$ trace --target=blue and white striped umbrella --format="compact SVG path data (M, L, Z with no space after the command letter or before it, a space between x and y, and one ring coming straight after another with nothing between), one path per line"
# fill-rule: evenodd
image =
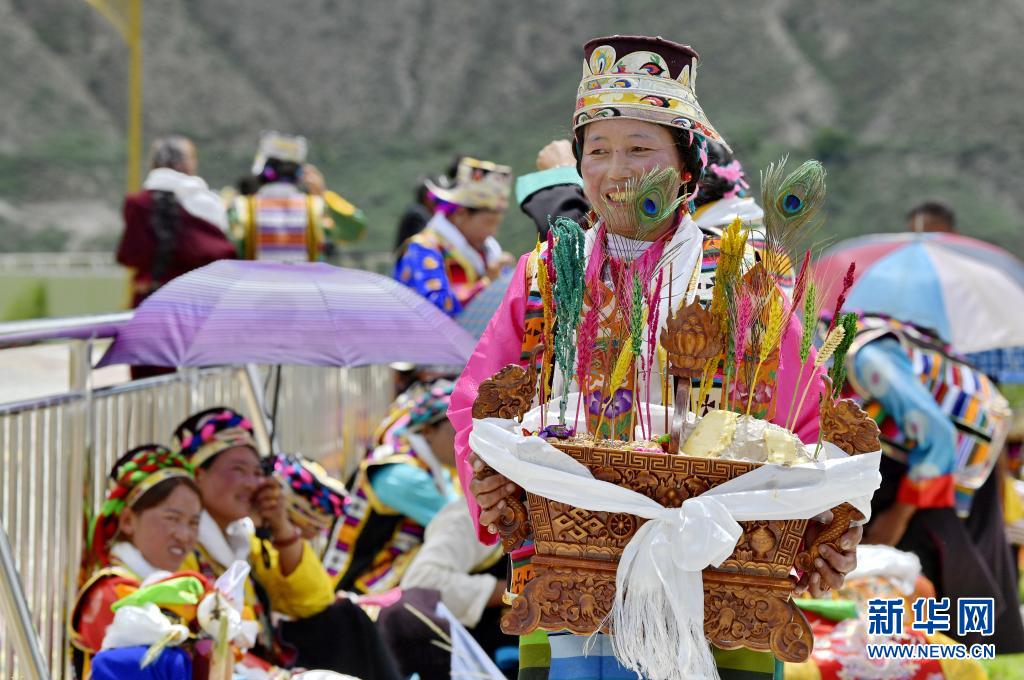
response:
M838 244L825 253L817 266L818 276L839 280L851 260L857 262L857 279L843 307L847 310L881 314L933 329L958 352L967 353L1024 346L1024 263L1003 250L976 239L950 234L886 234L860 237Z

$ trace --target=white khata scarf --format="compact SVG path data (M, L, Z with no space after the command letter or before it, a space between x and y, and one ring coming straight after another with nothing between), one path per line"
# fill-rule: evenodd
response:
M179 205L189 214L216 226L225 232L228 228L227 214L221 198L211 190L202 178L185 174L169 168L157 168L150 171L143 184L144 189L152 191L163 191L173 193Z
M223 567L227 567L237 560L248 561L251 550L251 538L255 533L255 526L251 518L245 517L230 523L223 532L210 515L204 510L201 515L199 529L199 543L210 557Z
M171 573L151 565L134 545L126 541L118 541L111 548L109 553L140 579L144 583L160 580L169 576Z

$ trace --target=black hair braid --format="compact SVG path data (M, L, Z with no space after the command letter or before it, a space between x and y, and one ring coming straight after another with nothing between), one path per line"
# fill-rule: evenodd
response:
M152 195L154 203L154 207L151 218L151 223L156 243L156 249L151 272L152 283L151 292L166 283L168 268L173 257L179 219L177 200L172 192L160 191L153 191Z
M692 195L699 187L698 197L703 191L706 169L701 160L700 148L704 140L701 136L679 128L671 128L681 166L684 173L689 172L691 176L690 180L682 183L679 196Z
M726 179L712 171L706 170L700 187L700 191L694 200L696 208L721 199L736 187L736 183ZM734 160L733 154L720 142L708 141L708 165L716 164L720 166L726 166Z

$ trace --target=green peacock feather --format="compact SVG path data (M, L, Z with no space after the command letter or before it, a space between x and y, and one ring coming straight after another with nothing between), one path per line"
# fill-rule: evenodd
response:
M783 157L778 163L770 164L762 174L762 200L765 213L765 225L767 230L776 233L797 231L810 224L819 213L826 195L826 172L821 163L815 160L806 161L790 174L784 175L787 158Z
M677 211L683 199L678 196L679 174L674 168L655 169L641 176L627 181L621 190L625 197L625 201L613 203L602 196L597 210L607 226L610 233L622 235L639 240L643 240L657 229Z
M791 267L790 254L801 250L800 245L806 242L821 225L821 211L826 195L826 172L821 163L815 160L809 160L800 165L796 170L786 175L785 168L788 159L784 156L779 162L770 164L761 176L762 185L761 196L764 213L765 264L772 275L786 274Z

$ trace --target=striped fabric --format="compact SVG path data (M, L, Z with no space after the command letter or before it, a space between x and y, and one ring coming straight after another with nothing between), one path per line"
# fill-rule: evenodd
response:
M579 636L566 632L544 634L541 630L520 638L520 680L637 680L637 674L621 666L615 658L611 648L611 639L608 635ZM713 648L714 656L721 680L782 680L782 665L770 654L741 649L728 651ZM549 661L549 668L543 665Z
M256 258L262 260L285 262L309 262L308 232L309 226L309 212L308 199L304 193L287 197L265 197L257 196L253 198L252 211L256 244Z
M955 424L957 431L955 470L960 471L984 463L990 454L990 444L994 428L990 421L988 405L994 396L991 383L985 376L969 366L939 352L911 345L909 349L912 366L943 412L947 414Z
M412 520L405 517L399 524L385 548L378 553L371 568L356 580L355 587L359 592L380 593L398 587L400 580L412 557L423 543L424 528Z
M542 630L537 630L519 638L519 669L518 680L548 680L551 660L551 651L546 632Z

